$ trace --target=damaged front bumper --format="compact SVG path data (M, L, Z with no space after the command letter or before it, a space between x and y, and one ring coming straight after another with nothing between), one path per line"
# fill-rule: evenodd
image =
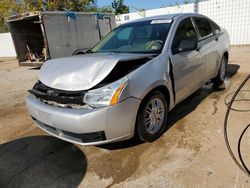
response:
M88 108L82 109L64 108L47 104L46 104L31 94L27 96L26 101L27 108L30 114L38 126L45 131L50 134L61 139L74 143L82 145L96 145L108 143L118 141L125 140L133 137L136 119L137 112L140 104L140 100L135 98L129 98L113 106L101 108Z

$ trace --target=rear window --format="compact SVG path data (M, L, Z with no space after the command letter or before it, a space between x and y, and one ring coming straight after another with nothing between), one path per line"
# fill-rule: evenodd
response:
M201 38L205 38L209 37L213 35L213 31L209 20L205 18L196 17L194 18L198 28Z

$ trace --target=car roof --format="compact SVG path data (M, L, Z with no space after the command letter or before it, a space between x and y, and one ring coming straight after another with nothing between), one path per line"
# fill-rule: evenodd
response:
M174 14L168 14L156 16L152 16L138 19L134 20L124 23L125 24L138 22L143 21L147 21L161 19L171 19L175 18L176 19L186 17L196 16L200 16L204 17L205 16L197 13L176 13Z

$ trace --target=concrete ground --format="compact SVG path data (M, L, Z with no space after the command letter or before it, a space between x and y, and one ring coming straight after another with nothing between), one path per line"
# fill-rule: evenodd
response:
M231 47L228 79L225 84L227 89L219 91L213 91L209 85L203 87L177 106L169 115L168 129L163 136L153 143L138 143L133 140L104 146L90 146L86 147L71 144L49 136L36 127L27 113L25 106L25 97L29 88L30 90L37 79L39 70L28 67L18 67L17 61L7 60L0 62L0 180L0 187L186 187L191 188L208 187L245 188L250 187L249 178L235 165L226 148L223 135L223 125L226 109L224 99L227 95L236 90L240 84L250 71L250 46ZM240 113L234 111L230 113L228 128L230 142L234 152L237 151L237 141L244 128L250 121L250 112ZM250 168L250 130L248 130L242 140L242 156ZM250 101L239 101L234 107L245 109L250 107ZM250 89L250 80L243 88ZM242 93L241 95L250 98L249 93Z

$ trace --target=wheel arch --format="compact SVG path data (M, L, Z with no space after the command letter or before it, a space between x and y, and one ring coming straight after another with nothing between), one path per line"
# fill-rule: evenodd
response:
M171 97L168 89L167 86L163 85L159 85L155 87L148 92L141 101L139 107L137 111L136 118L136 120L134 130L134 136L137 138L141 137L139 136L138 127L138 118L139 118L138 116L140 112L141 108L142 110L143 105L153 92L158 91L163 94L163 95L165 98L167 102L167 113L169 112L170 106L170 97ZM158 135L161 136L165 131L163 128L163 132L162 132Z
M141 106L144 101L146 100L149 95L156 91L157 91L161 92L164 96L167 102L168 106L170 106L170 96L171 98L169 90L167 87L168 86L163 85L159 85L157 86L156 86L146 93L141 102L140 105ZM140 107L139 107L137 114L138 114Z

